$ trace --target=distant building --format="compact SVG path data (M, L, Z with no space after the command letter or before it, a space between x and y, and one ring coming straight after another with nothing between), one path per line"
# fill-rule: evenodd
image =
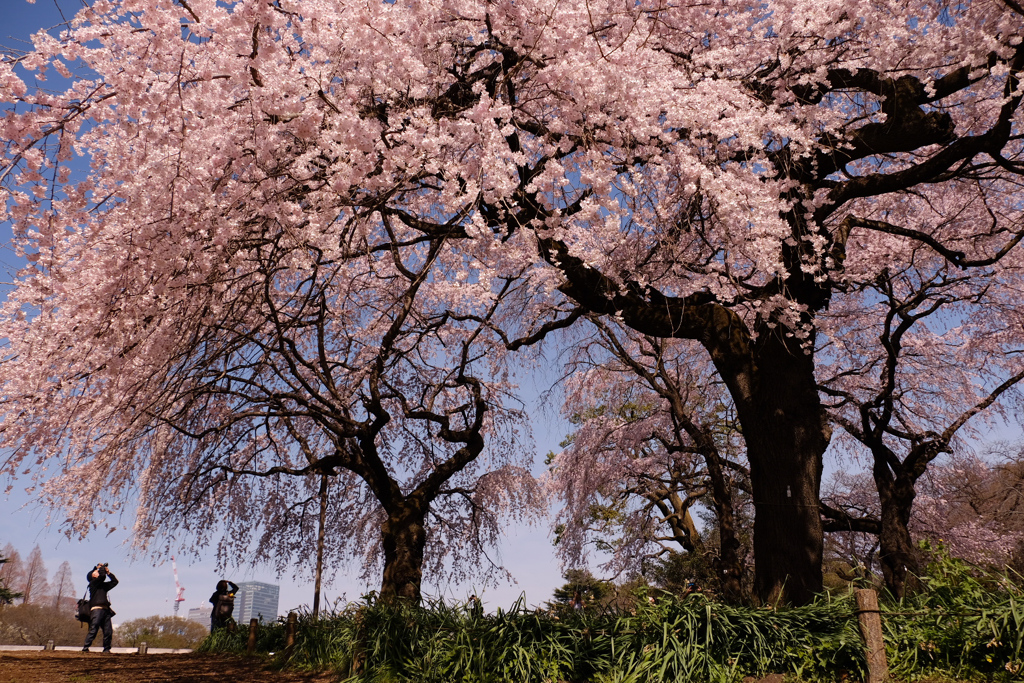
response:
M278 617L279 586L260 582L245 582L238 584L239 590L235 600L234 618L237 623L247 625L252 618L260 619L265 622L272 622Z
M203 625L209 627L211 622L212 610L212 606L202 606L197 608L190 608L188 612L187 619L188 621L192 621Z

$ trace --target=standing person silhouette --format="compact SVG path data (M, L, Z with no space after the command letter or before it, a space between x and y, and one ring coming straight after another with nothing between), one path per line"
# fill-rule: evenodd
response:
M234 598L239 589L237 585L230 581L221 579L217 584L216 590L212 595L209 601L214 606L211 614L211 633L221 628L227 627L231 620L233 612Z
M118 579L109 571L107 563L100 563L87 573L87 578L90 597L89 603L90 609L90 625L82 652L88 652L91 645L101 628L103 633L103 653L111 653L112 634L113 630L111 618L116 614L112 609L107 595L108 591L118 585Z

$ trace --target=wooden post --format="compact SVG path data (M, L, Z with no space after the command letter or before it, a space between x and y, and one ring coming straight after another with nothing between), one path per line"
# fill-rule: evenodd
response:
M144 655L148 653L148 643L144 641L139 644L138 651L138 655Z
M259 622L257 618L251 618L249 625L249 629L247 647L247 654L251 655L255 653L258 626Z
M285 637L285 654L289 656L294 647L297 625L297 614L294 612L289 612L287 619Z
M860 629L865 645L868 672L867 683L885 683L889 678L880 614L876 592L871 589L857 589L855 593L856 611Z

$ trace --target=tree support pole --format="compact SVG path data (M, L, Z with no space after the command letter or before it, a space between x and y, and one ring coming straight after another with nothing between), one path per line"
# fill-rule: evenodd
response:
M315 574L315 582L312 613L314 620L318 618L320 608L323 562L326 517L328 498L328 479L326 475L321 475L319 494L319 512L317 546Z
M857 589L855 593L856 614L858 619L861 634L864 641L868 673L866 683L886 683L889 679L889 675L881 624L880 613L876 592L871 589Z

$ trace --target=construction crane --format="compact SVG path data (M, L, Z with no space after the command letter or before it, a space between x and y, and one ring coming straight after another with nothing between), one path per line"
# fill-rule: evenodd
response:
M179 604L184 601L184 587L180 585L175 559L175 557L171 555L172 567L176 590L176 596L174 600L174 608L173 606L174 615L177 616L179 609Z

